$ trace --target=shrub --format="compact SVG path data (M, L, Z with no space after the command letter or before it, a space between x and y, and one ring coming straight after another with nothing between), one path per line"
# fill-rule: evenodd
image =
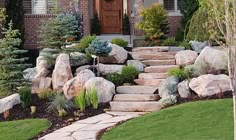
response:
M166 38L168 32L168 28L167 13L168 13L161 4L155 4L151 6L151 7L147 9L143 9L140 14L140 18L142 18L142 20L138 23L137 23L136 27L139 29L143 30L145 32L145 36L148 38L153 39L162 39Z
M22 101L22 105L23 107L27 107L30 106L31 102L31 88L28 86L23 86L25 87L21 87L19 90L20 100Z
M57 94L57 92L51 89L41 89L38 94L37 94L40 99L45 99L50 98L55 95Z
M113 83L117 86L121 86L124 82L125 81L123 76L121 74L113 73L115 74L110 74L106 76L106 78L107 80L112 82Z
M75 106L80 109L80 111L84 112L83 111L85 110L86 106L86 93L84 89L82 91L81 89L78 93L78 94L74 99ZM87 100L89 100L88 98Z
M128 43L129 42L119 38L113 38L111 42L113 44L115 44L122 47L127 47Z
M179 46L185 48L185 50L191 50L191 44L186 41L184 41L180 43Z
M94 109L97 109L98 107L98 101L99 101L96 88L94 86L93 88L88 90L86 96L88 96L89 101L92 105Z
M151 39L146 39L145 42L145 46L161 46L162 42L160 39L155 39L149 40Z
M96 39L96 36L95 36L87 35L89 36L84 36L80 41L79 45L76 47L79 48L81 52L85 52L85 49L89 47L89 46L92 42L92 41Z
M123 17L125 17L123 19L122 30L123 34L127 35L130 34L130 24L128 15L125 13Z
M94 19L92 21L91 30L91 34L100 35L101 33L101 25L98 15L98 14L97 12L94 16Z
M95 55L100 57L104 57L108 56L108 55L112 50L113 49L109 46L107 41L99 40L100 39L96 39L92 41L92 42L86 50L87 53L91 55Z
M174 76L179 78L181 82L182 81L185 80L187 77L188 79L188 77L184 69L182 68L172 68L174 69L170 69L168 72L169 77L170 76Z
M174 46L178 43L174 40L176 39L172 37L173 38L168 38L163 41L162 44L162 45L167 46Z
M189 78L193 78L201 75L201 73L199 69L200 68L198 68L194 65L187 65L189 66L185 66L184 70L185 68L185 72Z
M123 67L121 75L124 77L126 83L127 82L132 83L134 79L138 76L139 72L134 66L129 65L124 67Z

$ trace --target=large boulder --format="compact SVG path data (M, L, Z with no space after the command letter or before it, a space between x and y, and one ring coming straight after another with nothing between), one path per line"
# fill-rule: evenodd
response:
M80 66L88 63L89 62L86 55L82 53L78 52L74 52L70 54L71 66Z
M98 91L97 92L99 99L99 103L105 102L109 102L111 101L113 96L115 93L115 85L111 82L101 77L95 77L93 78L92 78L86 82L85 86L87 91L93 88L94 88Z
M124 66L125 65L105 65L100 63L99 66L99 70L102 75L107 75L113 73L121 73L122 69ZM98 65L97 66L98 68Z
M125 63L126 59L127 61L128 53L124 48L119 46L115 44L111 44L112 50L110 53L108 57L100 57L100 61L101 63L116 64L121 64Z
M24 78L25 79L31 81L34 79L37 73L36 68L28 68L23 71L24 75L23 74Z
M201 72L201 74L218 74L227 71L228 67L228 56L226 52L221 50L215 49L210 47L205 47L197 58L194 64Z
M178 92L181 98L187 98L191 96L191 93L189 85L189 80L185 80L181 82L178 84Z
M75 75L74 73L75 76L81 72L82 71L86 69L90 69L89 70L93 68L93 66L91 65L86 65L78 67L75 71Z
M36 78L32 80L31 92L34 93L40 93L41 90L47 89L51 89L52 85L52 79L51 77L48 77L44 78Z
M48 70L50 66L49 65L47 61L44 56L39 56L36 60L36 69L37 75L36 73L35 78L43 78L47 77L50 73L50 71Z
M190 41L191 46L193 50L199 53L201 53L202 50L207 46L209 46L208 41L201 42L197 41Z
M170 77L166 79L161 82L159 86L159 93L160 97L164 98L169 96L172 95L176 95L178 91L177 86L179 82L179 79L176 77Z
M14 94L12 95L11 95L7 97L0 99L0 114L11 109L12 107L13 109L13 105L14 106L21 103L20 97L19 94Z
M177 96L175 95L170 95L165 97L164 97L159 100L158 102L159 102L165 107L172 105L176 103L177 103Z
M205 97L215 95L219 93L223 93L229 91L231 91L230 82L230 80L229 76L223 74L219 75L218 75L206 74L208 75L203 75L197 78L193 78L190 82L189 84L190 88L198 94L198 96L203 97Z
M55 67L52 75L52 79L53 89L55 90L62 91L63 86L64 86L67 81L73 78L73 77L70 65L70 60L68 55L66 54L61 54L57 57Z
M95 77L95 74L90 70L86 69L86 70L81 71L76 77L66 82L65 86L64 84L63 90L64 94L67 99L70 99L76 96L77 96L78 92L82 90L84 90L85 83L90 79L93 77Z
M176 64L180 66L184 66L182 67L189 65L194 64L195 61L198 56L198 53L194 51L188 50L183 50L185 51L180 51L176 53L175 57L176 61Z
M143 72L144 70L145 65L141 62L138 60L128 60L127 63L127 65L130 65L136 68L138 71Z

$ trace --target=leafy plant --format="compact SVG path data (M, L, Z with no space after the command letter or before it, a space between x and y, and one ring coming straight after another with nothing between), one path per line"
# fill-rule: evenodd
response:
M87 53L93 55L95 55L100 57L104 57L108 56L108 55L112 50L113 49L109 46L107 41L99 40L100 39L96 39L92 41L92 42L86 50Z
M80 41L78 46L75 47L78 48L82 51L80 52L85 52L85 49L89 47L89 46L92 42L92 41L96 39L96 36L95 36L87 35L89 36L84 36Z
M186 80L184 79L188 78L188 76L183 68L172 68L174 69L170 69L168 72L168 75L171 76L177 77L181 80L180 81Z
M139 75L139 71L133 66L129 65L122 68L122 70L121 74L124 78L126 83L127 82L132 83L135 78Z
M52 97L57 94L57 92L51 89L41 89L37 95L38 95L39 99L47 99Z
M184 70L185 68L185 72L189 78L193 78L198 76L202 74L201 73L199 69L200 68L198 68L194 65L187 65L189 66L185 66Z
M112 82L113 83L117 86L119 86L123 84L125 80L123 76L120 74L115 73L113 74L108 74L106 77L107 80Z
M179 46L185 48L185 50L191 50L192 48L191 49L191 44L189 42L185 41L184 41L180 43Z
M63 94L59 93L57 93L57 95L56 93L54 97L53 95L50 99L50 102L48 104L47 110L51 112L58 112L58 114L60 110L69 110L73 108L74 106L73 102L71 100L67 100Z
M122 47L127 47L128 43L129 42L119 38L113 38L111 42L113 44L115 44Z
M92 21L91 30L91 34L100 35L101 33L101 25L98 15L98 13L95 13L94 18Z
M31 98L31 88L28 86L23 86L25 87L21 87L19 90L20 99L22 102L22 106L25 107L29 107L31 103L32 99Z
M174 40L176 39L172 37L173 38L168 38L163 41L162 44L162 45L167 46L174 46L178 43Z
M96 109L98 108L98 103L99 99L98 98L97 90L94 86L93 88L89 89L87 92L86 96L88 96L89 100L95 110Z
M86 94L85 90L80 90L76 97L74 99L75 106L78 108L80 108L80 111L84 112L83 111L85 110L86 106Z
M167 13L168 13L161 4L155 4L150 7L151 8L143 9L140 14L140 18L142 18L142 20L141 21L137 23L136 27L139 29L143 30L145 33L146 38L153 39L165 39L168 33L168 26Z
M127 35L130 34L130 24L128 15L125 13L123 17L123 22L122 26L123 34Z

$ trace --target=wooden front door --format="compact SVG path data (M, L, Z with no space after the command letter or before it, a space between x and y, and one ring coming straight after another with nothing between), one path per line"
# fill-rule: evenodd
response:
M105 34L110 34L117 33L117 34L122 32L122 18L123 0L100 0L102 1L101 6L101 17L102 33Z

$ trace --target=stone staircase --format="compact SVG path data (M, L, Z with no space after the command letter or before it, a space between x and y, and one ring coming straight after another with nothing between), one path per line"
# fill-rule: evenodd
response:
M111 111L128 112L151 112L159 110L163 107L161 103L157 102L160 98L158 94L158 89L159 85L162 81L168 77L167 71L173 68L179 68L175 63L175 55L177 51L184 50L178 47L173 48L167 47L141 47L135 48L130 53L134 60L139 60L146 65L144 72L139 74L138 78L133 81L138 85L132 86L123 86L117 87L117 93L114 97L112 103L110 101Z

